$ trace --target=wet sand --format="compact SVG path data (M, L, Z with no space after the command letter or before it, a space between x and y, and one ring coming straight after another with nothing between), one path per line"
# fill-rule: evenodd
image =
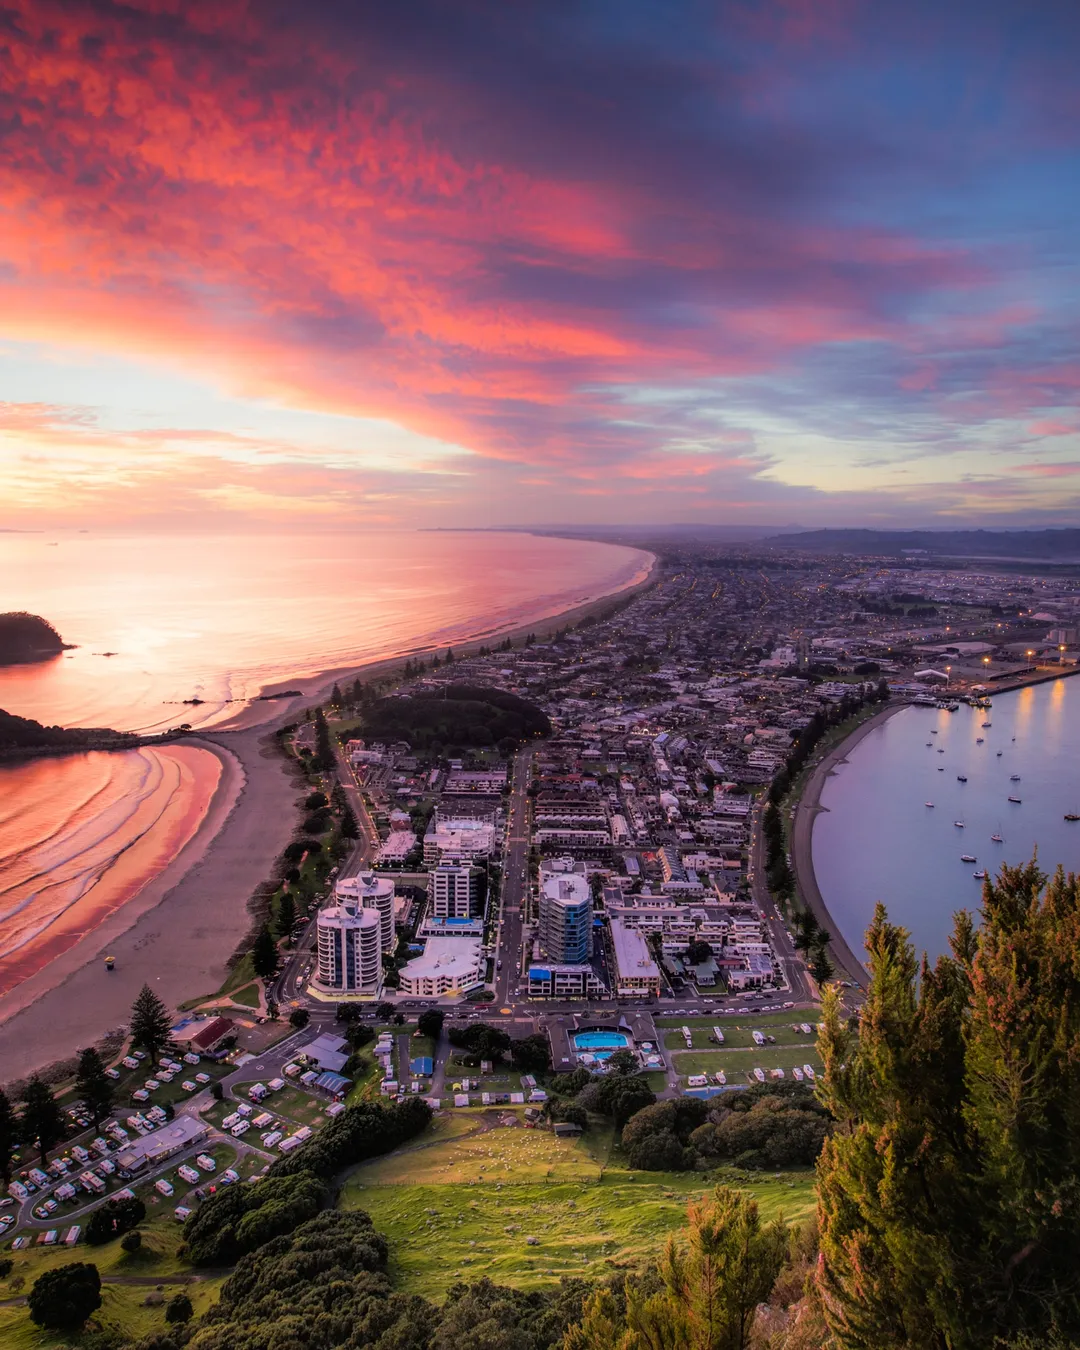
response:
M247 902L294 829L299 792L276 751L265 744L266 732L254 730L216 740L207 735L184 741L212 752L221 760L221 777L210 807L192 838L163 870L89 934L0 1000L0 1081L9 1081L67 1056L127 1022L132 1001L145 981L171 1009L194 996L216 992L226 976L228 959L251 925ZM114 955L117 967L111 974L104 968L104 954Z

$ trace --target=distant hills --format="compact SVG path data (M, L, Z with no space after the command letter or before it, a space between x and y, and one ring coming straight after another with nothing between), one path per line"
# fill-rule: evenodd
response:
M1024 531L957 530L953 531L908 531L853 529L824 529L775 535L764 541L770 546L817 553L894 554L921 552L939 556L981 558L1058 560L1063 562L1080 560L1080 528L1059 528Z
M9 612L0 615L0 666L25 663L49 658L65 650L65 645L56 629L46 619L24 612Z

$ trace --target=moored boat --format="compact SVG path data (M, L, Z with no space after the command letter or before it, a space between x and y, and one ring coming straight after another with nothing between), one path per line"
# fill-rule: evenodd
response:
M977 862L977 858L975 855L967 854L963 854L960 859L962 862L969 863L973 863Z
M1080 821L1080 814L1071 812L1064 815L1064 820L1066 821L1073 822Z
M986 875L987 875L985 870L978 870L973 873L973 877L980 880L985 879Z
M999 833L995 833L990 836L992 842L1000 843L1003 842L1003 837Z
M1017 804L1021 804L1022 800L1020 797L1016 796L1010 795L1007 800L1011 803Z

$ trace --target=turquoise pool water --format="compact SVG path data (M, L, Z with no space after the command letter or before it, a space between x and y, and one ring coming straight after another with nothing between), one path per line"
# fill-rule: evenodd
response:
M605 1059L616 1050L627 1047L630 1042L626 1035L616 1032L601 1032L581 1032L574 1034L571 1038L576 1051L591 1053L598 1059Z

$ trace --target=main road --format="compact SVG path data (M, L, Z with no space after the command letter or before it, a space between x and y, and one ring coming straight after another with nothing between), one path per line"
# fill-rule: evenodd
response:
M333 738L337 766L336 775L359 827L359 837L349 856L341 866L340 875L347 876L357 874L372 862L379 846L379 836L342 746ZM314 962L315 925L319 906L317 904L296 942L295 950L291 953L268 990L268 999L281 1006L298 1005Z
M764 804L760 802L755 805L751 821L751 837L749 863L749 876L752 898L765 919L772 947L781 965L794 1002L799 1003L811 1001L815 996L805 967L778 912L768 888L766 877L765 846L762 824Z
M497 1007L512 1005L517 999L517 987L522 975L522 935L528 900L528 874L531 831L530 819L531 801L528 792L532 774L533 748L527 747L518 752L514 759L509 809L507 819L496 946L495 1001Z

